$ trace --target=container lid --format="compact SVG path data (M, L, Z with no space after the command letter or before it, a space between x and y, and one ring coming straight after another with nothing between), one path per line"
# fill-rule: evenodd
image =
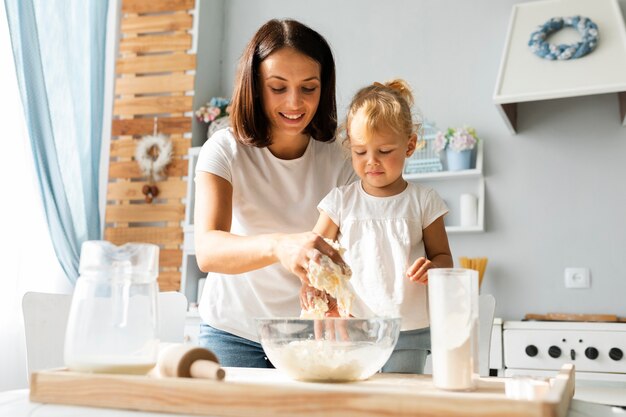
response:
M153 244L143 243L128 243L118 246L106 241L86 241L82 244L79 271L81 276L88 275L114 279L127 279L147 281L153 280L158 276L159 264L159 247Z

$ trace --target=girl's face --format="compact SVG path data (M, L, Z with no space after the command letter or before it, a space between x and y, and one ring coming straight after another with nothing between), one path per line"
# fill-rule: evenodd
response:
M402 176L405 159L411 155L415 149L416 143L416 134L407 137L398 134L389 128L383 127L373 132L368 131L363 109L359 110L353 117L349 125L351 153L353 168L362 181L363 188L369 195L384 197L398 194L406 188L406 183Z
M300 135L309 124L314 116L320 101L321 79L321 67L316 61L292 48L286 47L275 51L262 61L259 67L260 89L264 112L270 124L270 131L273 139L286 135Z

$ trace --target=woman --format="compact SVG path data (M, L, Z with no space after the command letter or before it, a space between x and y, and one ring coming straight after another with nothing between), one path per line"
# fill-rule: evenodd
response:
M231 116L232 129L219 130L203 145L196 167L195 233L196 255L200 269L208 273L199 311L204 322L200 331L200 344L216 353L223 366L272 367L258 342L254 317L292 317L300 314L299 291L302 282L307 282L305 267L310 259L326 254L339 264L344 264L338 253L319 236L311 232L318 216L316 205L334 187L352 182L356 179L350 163L338 143L334 142L336 130L335 67L331 50L324 38L312 29L294 20L271 20L262 26L250 41L240 61L234 89Z

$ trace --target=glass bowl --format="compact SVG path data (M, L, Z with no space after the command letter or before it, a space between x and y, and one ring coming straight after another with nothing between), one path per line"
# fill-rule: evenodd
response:
M398 339L401 322L401 318L372 318L366 319L348 318L301 319L299 318L262 318L256 320L260 342L268 358L277 369L293 379L306 381L341 382L365 380L381 369L391 355Z

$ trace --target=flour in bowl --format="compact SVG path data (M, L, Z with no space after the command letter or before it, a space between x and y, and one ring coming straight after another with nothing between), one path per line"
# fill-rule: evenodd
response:
M377 345L370 342L360 342L321 340L301 340L287 343L264 347L266 353L273 364L294 379L308 381L353 381L367 378L382 367L381 358L388 358L394 344Z

